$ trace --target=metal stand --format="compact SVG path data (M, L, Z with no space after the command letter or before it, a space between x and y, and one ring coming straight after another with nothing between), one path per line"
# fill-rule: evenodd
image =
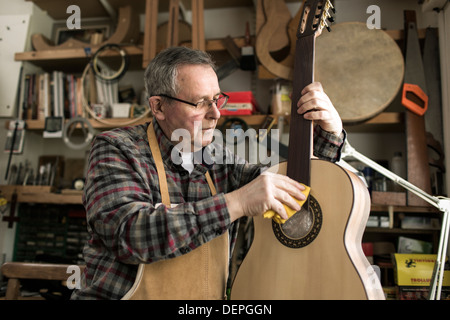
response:
M358 152L351 146L347 140L345 143L342 154L342 158L352 158L362 162L383 175L437 208L443 213L443 218L439 244L436 261L430 283L430 289L429 300L440 300L444 273L444 270L447 253L449 230L449 226L450 198L432 196L387 169Z

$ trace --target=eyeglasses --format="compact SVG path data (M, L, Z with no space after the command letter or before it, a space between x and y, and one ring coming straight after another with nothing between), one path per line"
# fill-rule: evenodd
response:
M210 109L212 106L212 104L216 104L217 108L219 109L223 108L226 104L229 98L229 96L223 93L220 93L219 97L216 98L211 100L206 100L196 103L194 103L177 98L173 97L163 94L153 95L156 96L161 96L170 99L185 103L194 107L198 109Z

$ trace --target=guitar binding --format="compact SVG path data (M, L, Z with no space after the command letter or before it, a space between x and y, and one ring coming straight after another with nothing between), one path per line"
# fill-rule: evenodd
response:
M313 242L317 237L321 229L323 218L321 207L316 199L310 195L309 200L309 210L302 210L298 212L282 225L272 220L272 228L275 236L280 243L287 247L294 249L299 249L307 246ZM305 230L300 230L300 234L295 234L300 229L299 225L306 225ZM291 223L293 227L293 230L289 230L289 226ZM299 223L299 219L304 221ZM308 217L304 215L310 215Z

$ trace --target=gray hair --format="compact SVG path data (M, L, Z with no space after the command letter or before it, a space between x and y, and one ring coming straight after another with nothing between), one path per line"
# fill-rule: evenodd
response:
M200 50L196 50L186 47L171 47L162 51L151 61L146 69L144 76L145 89L146 89L148 97L160 94L164 94L172 96L176 96L179 90L177 83L178 68L184 65L210 65L215 71L216 69L215 64L209 54Z

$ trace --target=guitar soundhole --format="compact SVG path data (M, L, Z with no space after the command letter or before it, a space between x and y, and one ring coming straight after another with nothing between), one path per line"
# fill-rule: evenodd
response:
M310 196L309 203L309 210L302 209L296 213L288 220L283 224L279 224L272 220L272 228L277 239L284 245L291 248L301 248L306 246L313 242L319 233L322 225L322 212L319 204L314 197Z

